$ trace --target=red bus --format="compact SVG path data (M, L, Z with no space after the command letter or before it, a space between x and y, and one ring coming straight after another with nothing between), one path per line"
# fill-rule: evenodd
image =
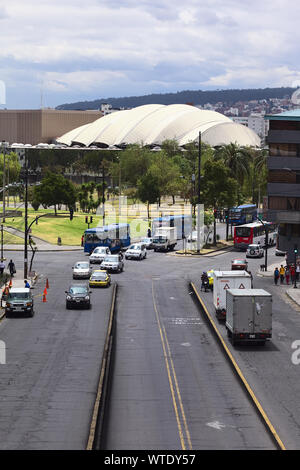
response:
M247 249L248 245L252 244L259 243L263 246L265 245L265 225L268 229L268 245L272 246L276 244L277 236L277 224L270 222L263 221L264 225L260 222L256 221L256 222L251 223L234 227L234 247L241 250Z

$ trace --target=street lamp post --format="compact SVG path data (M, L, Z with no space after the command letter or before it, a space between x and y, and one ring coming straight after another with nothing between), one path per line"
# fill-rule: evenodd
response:
M197 202L198 206L197 211L197 252L200 253L200 203L200 190L201 170L201 132L199 132L198 145L198 187Z
M3 216L3 222L5 222L5 211L6 213L5 201L6 193L5 195L6 177L6 149L8 148L9 144L8 142L4 141L2 141L1 146L3 153L3 196L2 194L3 202L2 208Z
M24 238L24 279L27 279L28 271L28 163L27 152L25 149L25 202L25 217Z
M258 221L260 221L264 227L265 231L265 271L267 271L267 265L268 249L268 228L266 224L260 219L258 217Z

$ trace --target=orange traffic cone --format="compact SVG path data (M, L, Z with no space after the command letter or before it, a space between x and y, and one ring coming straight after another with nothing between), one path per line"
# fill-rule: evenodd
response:
M43 300L41 301L46 302L47 302L46 297L45 293L44 295L43 293Z
M12 279L10 279L9 286L10 289L12 286Z
M43 296L44 294L46 297L47 293L47 289L46 286L43 292Z
M48 290L49 286L48 277L46 280L46 287Z

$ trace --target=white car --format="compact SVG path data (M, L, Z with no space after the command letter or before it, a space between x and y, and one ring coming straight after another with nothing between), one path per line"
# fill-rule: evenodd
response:
M141 260L146 258L147 256L147 251L145 245L141 244L133 244L126 250L125 255L125 259L137 259Z
M110 249L107 247L96 247L92 253L89 257L90 264L91 263L96 263L101 264L104 259L107 256L111 254Z
M89 279L92 270L88 261L80 261L76 262L72 269L73 269L73 279Z
M264 256L264 251L263 247L259 244L250 244L247 249L246 254L246 258L251 257L256 258L256 257L260 258Z
M141 243L145 245L146 249L152 249L153 247L153 238L149 237L144 237L146 238L141 239Z

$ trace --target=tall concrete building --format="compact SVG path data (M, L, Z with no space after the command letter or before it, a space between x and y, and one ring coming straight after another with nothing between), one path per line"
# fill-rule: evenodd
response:
M268 220L279 222L278 241L278 246L280 250L287 251L289 262L293 262L295 257L294 250L296 244L300 254L300 109L296 109L278 114L270 115L266 115L270 125L267 140L269 146L268 169Z
M77 127L91 123L100 118L103 114L99 111L76 111L48 109L39 109L37 110L0 110L0 141L4 140L13 143L19 143L35 145L42 143L51 143L59 136Z

